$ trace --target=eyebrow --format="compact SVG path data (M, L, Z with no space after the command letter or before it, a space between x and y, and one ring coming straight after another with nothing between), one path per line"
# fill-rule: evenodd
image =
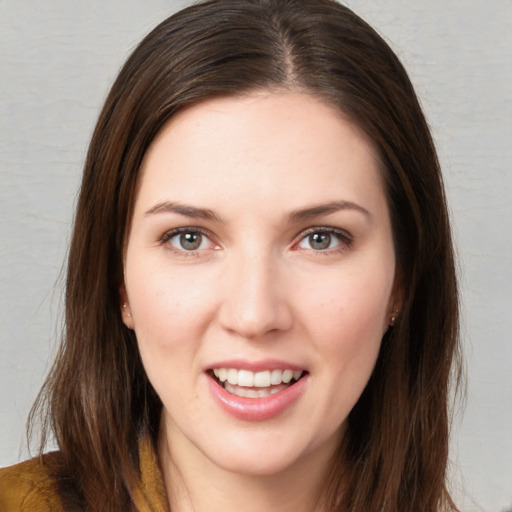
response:
M222 219L210 209L205 209L170 201L166 201L156 205L146 212L145 215L150 215L162 213L174 213L188 217L214 221L218 222L222 222Z
M363 207L355 203L348 201L333 201L323 204L317 205L303 209L299 209L291 212L289 216L289 222L294 223L310 219L316 217L333 213L342 210L355 210L363 213L366 217L371 218L371 215L369 211Z
M313 206L307 208L295 210L290 213L288 217L290 223L295 223L316 217L333 213L342 210L353 210L361 212L367 217L371 217L370 212L363 207L355 203L348 201L332 201L327 203ZM164 213L173 213L192 218L198 218L222 223L223 219L210 209L200 208L171 201L165 201L154 206L144 214L149 215Z

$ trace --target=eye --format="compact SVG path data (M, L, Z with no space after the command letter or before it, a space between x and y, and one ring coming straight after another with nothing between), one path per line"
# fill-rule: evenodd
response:
M342 230L331 228L312 228L304 233L297 246L298 248L316 251L318 252L341 248L342 246L349 247L352 242L352 238L347 233Z
M198 229L194 228L181 228L167 232L162 238L161 242L170 245L172 249L179 251L192 252L203 250L211 248L215 248L215 244L211 240L205 233Z

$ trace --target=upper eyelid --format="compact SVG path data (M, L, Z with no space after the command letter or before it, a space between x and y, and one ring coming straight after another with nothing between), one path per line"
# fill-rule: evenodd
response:
M311 234L320 232L325 233L337 235L346 239L352 242L354 238L351 233L344 229L331 226L323 226L314 226L300 231L296 237L295 236L295 241L300 241L305 237Z
M354 237L351 233L344 229L332 226L324 225L317 225L301 230L292 240L291 244L295 245L308 236L314 233L324 233L333 234L339 237L349 244L353 242ZM167 242L175 236L187 232L196 232L208 238L212 243L220 245L217 239L212 232L200 226L183 226L166 230L160 238L160 242Z
M324 256L336 254L352 249L354 240L354 237L350 233L343 229L339 228L324 226L318 226L304 229L293 241L290 248L293 250L302 250ZM300 246L309 236L316 233L323 233L331 235L337 238L339 243L334 247L319 250L312 248L304 248Z
M216 239L210 231L200 227L196 226L185 226L166 230L158 240L159 244L165 244L173 238L178 235L182 233L198 233L207 238L214 245L220 245ZM198 251L184 251L190 254L196 253ZM180 249L175 248L176 252Z
M189 226L182 226L184 227L179 227L167 230L163 234L161 238L162 240L165 239L167 240L179 234L184 233L191 232L199 233L207 237L212 240L214 238L210 231L200 227L194 226L195 227Z

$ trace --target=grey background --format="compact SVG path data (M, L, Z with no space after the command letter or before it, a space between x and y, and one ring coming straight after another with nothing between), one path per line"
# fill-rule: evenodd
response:
M403 0L351 0L348 4L382 33L404 62L417 89L434 134L444 171L459 256L464 315L463 332L468 371L467 406L463 417L456 415L452 454L453 486L464 511L501 511L512 505L512 296L511 289L512 213L512 2L508 0L436 0L407 2ZM167 15L189 2L153 0L68 1L0 0L0 467L28 456L23 444L25 417L47 370L60 328L62 270L79 179L88 141L104 97L121 64L140 38Z

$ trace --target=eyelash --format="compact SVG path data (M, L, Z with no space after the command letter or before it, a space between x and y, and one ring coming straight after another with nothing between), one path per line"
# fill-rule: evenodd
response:
M341 252L347 249L350 249L353 243L353 237L346 231L338 228L322 226L320 227L312 227L300 233L297 238L297 242L292 246L296 247L311 236L317 234L328 235L339 240L339 244L333 248L329 248L316 250L312 248L309 250L315 253L326 255L331 254L334 252Z
M312 248L306 249L314 253L322 254L326 255L345 250L350 249L353 243L353 237L346 231L338 228L322 226L323 227L313 227L301 232L297 237L292 246L295 249L310 236L318 234L326 235L337 238L340 243L333 248L320 249L316 250ZM183 227L168 231L160 238L159 243L166 246L169 250L184 256L198 256L201 250L195 249L188 250L183 248L178 248L169 243L174 237L184 234L191 234L200 235L210 241L211 244L214 244L212 235L206 230L196 227Z
M200 235L210 241L211 245L215 243L211 240L213 238L209 232L197 227L183 227L181 228L173 229L163 234L163 235L159 241L160 245L165 245L167 249L178 254L186 256L190 256L194 257L199 255L200 251L196 249L192 250L182 249L175 247L169 243L173 238L179 235L186 234L191 234Z

